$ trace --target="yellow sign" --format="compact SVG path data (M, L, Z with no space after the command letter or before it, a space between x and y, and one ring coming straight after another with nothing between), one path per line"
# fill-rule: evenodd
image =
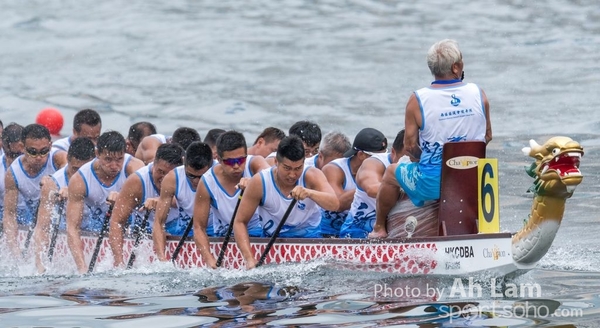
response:
M478 225L479 233L494 233L500 231L499 210L498 171L497 159L493 158L483 158L478 160L478 193L479 197L478 202Z

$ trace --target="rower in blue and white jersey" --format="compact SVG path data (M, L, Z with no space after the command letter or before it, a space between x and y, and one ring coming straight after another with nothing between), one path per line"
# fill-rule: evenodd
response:
M210 224L208 216L213 215L212 224L216 236L226 236L230 229L230 224L236 208L241 201L242 191L251 177L260 171L270 168L262 156L247 155L247 147L244 135L236 131L226 131L220 135L215 144L216 157L219 163L202 176L202 182L198 184L196 195L194 211L194 228L197 232L194 236L197 248L207 266L216 269L216 260L214 256L209 250L209 243L208 236L205 232ZM258 215L254 213L248 226L250 236L257 237L262 236L262 229Z
M119 192L128 176L126 170L127 166L133 157L128 154L124 154L124 163L112 181L108 184L101 182L94 170L94 165L97 159L95 159L80 168L78 173L82 178L85 185L84 203L90 209L90 216L84 218L81 223L81 230L87 231L100 232L105 217L109 208L108 197L111 192Z
M281 221L289 208L290 212L283 225L279 237L320 237L320 207L327 210L336 210L339 206L339 202L333 190L322 172L312 167L304 167L304 146L302 140L296 136L290 136L282 139L278 147L277 158L277 165L262 171L249 180L234 222L234 230L236 242L246 262L246 268L254 268L257 262L249 242L247 225L254 214L257 210L263 224L263 235L268 236L272 235ZM293 199L298 200L294 207L290 207Z
M355 178L352 173L351 160L358 156L353 156L349 157L344 157L333 160L325 166L324 173L328 179L333 175L343 174L341 189L343 193L348 195L339 197L340 201L345 198L352 197L356 186ZM321 210L321 232L324 237L337 237L339 234L341 225L342 225L348 213L348 209L338 211L331 211ZM337 172L333 173L331 172L332 166L337 167ZM336 189L331 181L330 182L335 191ZM358 165L362 163L361 161Z
M89 109L84 109L75 114L73 121L73 126L72 135L67 137L56 140L52 143L52 147L67 152L70 146L72 141L79 137L88 137L95 145L102 130L102 123L100 115L95 110Z
M263 237L270 237L283 217L293 198L283 194L278 187L275 181L275 176L272 167L271 169L260 172L263 185L263 191L261 201L257 211L263 223ZM291 212L287 219L285 224L278 235L283 238L321 238L321 232L320 226L321 218L320 209L313 199L307 198L298 201L295 207ZM305 176L307 171L312 168L308 167L303 170L297 181L297 185L306 188Z
M14 161L8 169L12 178L13 178L19 194L18 198L17 211L23 215L17 215L17 223L23 225L27 225L31 223L36 214L40 199L40 182L44 176L53 174L60 167L54 158L58 156L58 152L64 158L65 153L56 149L44 148L48 151L42 156L46 157L46 161L42 164L40 169L34 174L30 174L25 163L27 154L21 156Z
M369 196L366 190L357 185L354 195L353 201L341 228L340 231L339 236L343 238L366 238L369 232L371 232L376 218L376 190L374 196ZM369 170L369 165L378 165L383 169L382 172L391 164L391 153L382 153L371 156L372 159L380 162L382 164L366 164L365 168L361 167L358 172ZM357 173L358 175L362 173Z
M71 253L80 273L87 273L87 264L84 258L81 231L84 230L103 233L103 223L107 218L109 207L109 202L114 202L127 177L142 167L143 163L125 152L126 144L124 137L117 131L109 131L104 133L99 137L97 145L97 155L95 159L85 164L70 179L68 189L67 216L67 239ZM83 216L85 206L90 207L90 216Z
M25 153L12 162L5 175L5 190L3 223L5 236L11 251L15 257L20 253L17 241L18 229L18 224L27 224L32 223L39 203L40 195L40 182L43 176L51 174L66 164L66 153L58 150L52 150L50 134L47 128L38 124L31 124L22 129L21 138Z
M54 173L53 175L42 178L41 196L35 231L33 236L34 240L34 255L36 262L36 266L40 274L46 270L45 265L45 259L48 259L49 246L51 237L55 231L53 227L57 226L59 230L66 230L66 224L65 205L68 195L68 185L70 180L80 168L97 156L94 143L88 137L79 137L74 139L69 148L67 155L68 164ZM87 217L90 213L87 207L83 206L83 217Z
M324 166L322 170L328 181L338 197L340 203L340 207L334 211L323 211L323 217L321 225L322 232L324 237L337 237L343 224L351 205L356 187L355 176L364 161L373 155L385 153L387 149L387 139L383 133L373 128L363 128L356 136L350 149L344 154L344 158L337 159Z
M183 235L188 225L191 221L194 209L194 200L197 187L203 174L209 170L213 163L213 158L212 151L208 145L201 142L197 141L190 144L185 153L184 165L176 167L165 176L162 182L159 200L157 206L153 229L153 235L154 247L157 257L161 261L167 261L165 250L166 244L166 230L170 231L177 235ZM168 223L166 221L170 207L174 196L178 213L178 218Z
M185 152L179 144L163 144L158 147L154 161L150 164L139 169L126 180L115 202L115 209L110 220L110 227L109 238L115 267L119 267L124 263L123 254L123 243L124 233L123 229L131 218L135 227L134 232L151 233L155 218L163 180L169 173L182 164ZM179 211L173 207L167 207L166 224L179 219ZM145 217L148 221L143 223Z

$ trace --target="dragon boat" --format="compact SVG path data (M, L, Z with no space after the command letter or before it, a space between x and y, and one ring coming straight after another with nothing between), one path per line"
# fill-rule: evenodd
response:
M277 239L265 260L265 264L277 264L289 262L303 262L323 258L352 269L359 269L388 272L404 275L445 275L460 276L482 273L498 276L525 272L533 268L549 249L559 228L564 212L566 200L571 197L577 185L581 183L583 177L579 169L580 159L583 155L583 149L579 143L567 137L552 137L541 146L531 139L529 147L523 148L523 152L535 160L526 172L535 180L532 189L534 194L531 212L523 227L517 233L499 232L497 170L494 159L485 159L485 143L448 143L443 148L442 189L436 229L440 231L437 236L418 236L414 231L414 225L419 223L418 214L407 218L402 210L395 208L390 214L388 221L403 222L407 234L398 238L368 239ZM203 267L204 263L192 239L185 241L174 264L182 268ZM226 268L238 269L244 267L244 260L233 239L229 244L222 266ZM151 249L151 243L147 241L135 250L136 260L134 267L140 267L156 260ZM59 234L54 253L55 258L60 257L71 259L65 235ZM83 235L84 251L88 263L92 256L97 240L95 236ZM264 251L268 242L268 238L251 238L251 245L257 257ZM111 262L112 255L106 237L99 252L98 261ZM218 256L224 238L210 238L210 245L213 255ZM133 238L126 238L124 244L125 262L134 247ZM173 254L179 239L171 236L167 243L167 255ZM20 231L20 238L23 244L27 231Z

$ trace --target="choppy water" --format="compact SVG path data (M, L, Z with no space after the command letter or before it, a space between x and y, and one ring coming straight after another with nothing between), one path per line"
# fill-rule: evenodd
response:
M508 306L509 310L497 310L494 318L463 313L455 318L444 314L439 304L455 305L455 299L399 298L392 300L375 295L376 286L427 286L430 280L398 280L392 276L346 271L321 262L262 269L251 272L194 270L184 271L158 266L143 271L111 272L86 277L53 275L38 277L0 272L0 326L187 327L215 323L230 327L250 324L295 325L333 324L351 326L381 325L426 326L599 326L600 264L598 230L600 119L596 112L600 105L600 7L592 1L420 1L416 3L388 1L182 1L3 1L0 12L0 120L32 123L38 110L49 105L61 109L67 122L62 132L68 135L73 113L88 106L102 112L104 128L125 132L130 124L143 119L153 121L161 133L169 133L179 126L191 126L203 133L214 127L239 129L251 140L269 124L285 129L300 118L317 121L325 132L336 128L352 136L364 126L376 127L392 138L403 125L404 105L411 91L431 82L424 58L430 44L445 37L459 40L464 56L466 79L482 86L490 99L495 138L488 148L488 155L500 158L500 176L502 229L516 231L532 204L525 192L530 181L521 168L530 162L519 152L531 137L541 142L551 135L566 134L581 142L587 151L581 165L585 178L568 204L563 223L552 249L535 270L514 282L541 285L544 299L559 301L561 317L521 316L511 297L486 295L460 299L483 306ZM212 287L223 287L224 292L247 291L245 301L253 301L237 310L235 302L215 302L196 293L212 294ZM289 289L287 298L266 301L262 293L271 286ZM430 281L438 286L449 287L453 281Z

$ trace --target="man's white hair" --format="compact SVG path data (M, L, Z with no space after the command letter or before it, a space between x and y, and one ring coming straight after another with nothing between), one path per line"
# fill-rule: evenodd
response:
M452 65L461 61L462 59L462 55L459 49L457 41L450 39L444 39L431 46L427 54L427 63L432 75L437 76L443 76L451 73Z

